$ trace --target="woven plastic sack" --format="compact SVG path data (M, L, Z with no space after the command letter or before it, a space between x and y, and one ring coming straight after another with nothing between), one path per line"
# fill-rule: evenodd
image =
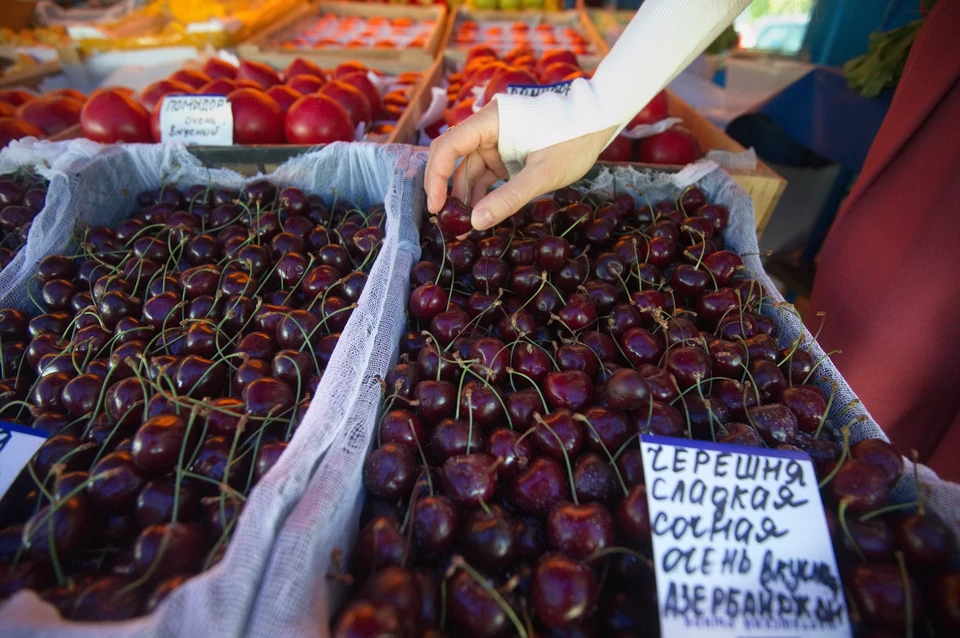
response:
M419 250L413 229L418 228L422 200L417 199L415 214L407 221L411 226L391 274L391 296L384 300L394 308L382 318L365 375L362 401L357 401L344 429L339 432L310 482L308 490L282 528L249 626L251 636L315 637L329 635L330 620L342 604L346 593L344 587L326 577L331 571L333 550L342 550L343 566L349 566L364 498L362 463L372 446L379 411L380 389L375 377L384 375L397 359L399 339L405 328L403 312L409 287L409 268L419 257ZM742 254L744 262L774 301L764 306L763 313L776 317L781 347L804 335L803 347L816 360L825 355L796 315L776 305L784 300L765 273L759 260L752 198L714 162L701 162L676 173L642 173L631 167L603 168L587 188L591 190L632 194L639 205L640 197L627 184L640 188L651 201L676 196L693 183L706 192L709 200L730 207L730 223L724 234L727 247ZM828 393L834 380L840 387L831 410L830 428L836 433L844 425L851 425L853 443L866 438L885 438L884 434L861 405L840 414L841 408L856 397L828 359L819 368L818 385ZM960 497L960 486L939 480L932 471L921 467L921 480L933 490L926 503L952 524ZM897 503L915 500L912 478L905 476L892 494ZM411 170L422 170L426 157L421 152L411 157Z
M208 638L243 635L280 525L303 494L321 456L353 412L349 403L364 378L354 373L363 370L356 346L371 343L378 329L377 313L383 314L390 284L382 279L396 261L402 225L407 229L406 245L416 246L416 238L400 221L400 210L412 210L414 180L404 174L410 152L406 147L362 144L335 144L288 161L266 178L278 184L294 186L332 200L334 196L368 204L383 201L386 206L388 237L354 313L341 335L341 345L334 353L312 403L290 443L275 467L259 482L249 496L223 561L179 587L153 614L124 622L79 623L62 620L54 609L30 591L21 591L0 608L0 634L6 638L58 636L99 638L197 636ZM131 212L138 193L165 183L185 186L210 181L238 188L246 180L229 170L209 171L181 145L132 145L106 148L98 156L71 171L70 192L73 203L58 226L62 237L46 243L51 250L80 223L112 224ZM337 403L323 397L337 397ZM394 300L402 295L393 291Z

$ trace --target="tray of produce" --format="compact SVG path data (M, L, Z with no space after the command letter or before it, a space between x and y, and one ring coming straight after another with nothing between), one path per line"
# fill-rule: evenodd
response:
M41 94L22 88L0 89L0 150L12 141L29 137L54 140L65 139L78 135L80 116L87 97L82 93L74 89L54 89Z
M531 48L536 56L549 49L566 48L583 57L586 68L592 68L609 49L585 13L578 11L557 12L530 10L515 11L497 10L473 10L461 6L448 23L444 41L447 53L457 59L463 59L471 48L479 44L491 46L497 54L502 55L518 47Z
M957 631L956 596L960 573L943 569L956 553L956 522L948 505L956 502L957 488L922 471L919 508L913 467L897 454L764 272L758 258L751 199L724 171L672 174L622 166L597 169L588 181L538 199L499 227L479 234L470 230L468 206L450 198L438 216L420 218L420 257L409 271L394 274L408 295L406 307L381 321L369 374L381 379L334 442L279 536L250 631L309 637L325 626L334 637L372 634L423 635L658 635L658 603L651 557L651 524L639 437L650 435L702 442L741 453L776 451L810 454L822 495L824 535L829 530L844 586L839 588L841 627L902 633L907 626L945 636Z
M439 5L426 6L354 3L317 3L303 6L286 19L238 47L238 52L248 58L269 61L275 56L287 54L306 56L323 65L337 64L333 60L354 58L371 63L382 60L392 60L407 64L420 64L425 68L433 59L441 44L447 8Z
M242 59L238 66L219 58L209 58L201 65L190 65L146 86L138 93L122 88L101 91L94 95L80 118L80 129L72 131L73 135L104 143L161 141L160 115L165 96L188 95L225 95L231 106L233 144L241 146L289 144L304 147L340 141L391 142L412 140L414 123L405 109L422 77L416 72L386 73L353 60L344 61L332 68L324 69L306 58L293 58L285 68L278 70L263 62Z
M22 635L78 635L99 630L73 621L137 620L121 625L105 625L101 635L241 635L278 528L305 488L311 472L342 424L327 397L354 393L363 379L352 373L383 310L384 289L404 245L416 248L411 218L415 186L405 167L409 150L399 146L338 144L288 160L269 175L246 178L231 170L206 166L178 145L102 146L80 140L52 145L18 144L0 153L0 166L47 164L51 148L59 152L59 163L46 171L51 180L47 205L34 220L25 251L31 258L12 279L4 268L0 316L4 370L0 416L6 430L42 436L40 449L0 502L0 628ZM13 192L17 176L0 182L4 193Z
M192 46L200 48L209 45L218 48L233 46L271 25L278 19L295 9L298 0L212 0L198 3L193 0L153 0L144 6L102 22L87 24L71 24L67 29L78 52L85 55L100 51L123 50L172 46Z

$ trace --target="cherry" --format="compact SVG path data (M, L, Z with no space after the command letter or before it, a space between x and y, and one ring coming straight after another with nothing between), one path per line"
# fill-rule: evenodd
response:
M475 563L482 566L483 571L494 572L511 564L515 557L517 542L515 525L513 519L504 509L497 505L489 505L486 510L477 508L469 511L464 515L460 529L461 546L466 557Z
M881 439L865 439L852 446L850 452L852 458L866 461L881 471L884 476L888 486L892 489L899 480L904 471L903 459L892 445Z
M72 609L71 619L82 621L97 621L124 620L135 616L139 607L139 601L137 591L128 587L130 580L126 577L113 575L97 579L87 586L75 600Z
M534 418L537 422L532 437L537 447L542 452L562 462L565 458L575 458L582 448L584 437L582 424L569 409L558 409L541 419Z
M137 496L136 505L136 514L137 520L142 527L172 522L176 489L174 478L169 476L155 479L147 483ZM188 481L183 481L180 486L178 504L178 516L180 520L191 520L199 516L200 510L200 501L198 493L193 489Z
M398 636L403 634L404 629L400 613L396 608L391 605L363 600L358 600L349 604L340 615L333 629L333 638L358 638L362 636Z
M569 259L560 268L552 273L550 277L553 282L565 295L573 292L586 283L589 273L589 269L586 260L580 259Z
M387 517L380 516L370 521L361 529L354 554L354 570L360 574L368 574L372 571L391 565L402 566L407 560L410 547L407 539L398 529L398 523Z
M254 483L258 483L279 461L282 455L286 450L288 443L281 441L272 441L263 445L256 454L253 477Z
M407 635L418 635L420 627L420 617L422 606L422 600L421 591L418 580L414 572L400 567L390 566L374 574L366 584L362 593L364 597L375 602L390 605L400 612L402 621L406 628Z
M451 457L445 461L441 469L441 478L445 492L458 505L462 507L472 507L477 506L482 502L491 500L497 485L497 476L494 465L495 459L490 455L483 453L474 453L461 456Z
M599 586L595 575L591 570L575 560L559 554L546 554L538 560L531 582L531 596L537 619L549 627L567 627L587 618L592 613L597 602Z
M135 462L130 451L117 451L105 456L90 469L91 480L87 488L87 495L94 504L109 512L120 512L132 506L146 481L147 477Z
M864 561L868 563L880 563L892 560L896 546L896 541L892 530L884 519L870 519L863 521L855 517L846 516L846 524L849 538L845 532L837 532L836 536L851 560L859 560L858 556L863 556Z
M909 593L907 592L900 569L894 564L876 564L872 565L855 565L851 567L846 579L849 590L863 619L872 627L883 628L902 633L908 625L915 623L920 597L920 588L911 576L908 580ZM906 595L916 602L912 607L913 615L907 619Z
M602 396L607 405L612 408L626 410L637 409L647 404L650 398L649 388L642 374L635 370L623 369L614 373L605 383L602 390Z
M939 574L933 578L925 600L943 630L953 634L960 630L960 573L956 572Z
M567 299L567 303L557 311L558 319L562 326L572 332L578 332L587 328L596 322L597 318L597 310L589 296L578 294L573 294Z
M692 346L680 346L667 351L665 361L665 369L673 375L681 389L687 389L712 376L712 364L709 354L701 348Z
M498 478L505 481L517 476L527 465L534 454L534 443L528 438L521 439L519 434L514 430L500 427L492 431L487 435L483 450L501 462L497 468Z
M418 415L428 424L434 424L453 415L456 403L456 388L450 381L436 381L426 380L418 383L414 391L415 400Z
M547 374L544 381L543 394L552 408L564 408L575 411L579 410L587 405L592 397L593 387L589 376L581 370L568 370L551 372Z
M756 429L746 424L733 422L725 425L726 434L718 437L717 441L725 444L738 445L749 447L763 447L765 443Z
M883 506L887 501L889 489L882 471L866 461L858 459L849 459L837 472L827 487L829 493L837 503L847 500L848 504L847 511L853 514L862 514L876 509Z
M649 511L647 492L645 485L633 485L626 496L621 502L617 510L617 521L622 531L633 540L640 543L649 544L651 540L651 521Z
M449 555L453 550L457 542L460 526L460 518L459 511L450 499L442 495L425 497L417 501L412 513L413 537L417 548L425 557L435 559Z
M583 559L614 544L615 536L614 520L608 510L598 503L564 504L553 509L547 519L547 533L550 544L553 548L574 559Z
M447 619L458 630L451 635L465 635L483 637L492 637L506 634L512 626L509 617L499 601L493 598L483 586L472 575L460 570L447 584Z
M383 498L397 498L409 493L416 479L416 463L413 451L409 447L394 443L385 443L371 453L364 462L363 473L364 484L373 495Z
M289 385L280 380L269 378L260 378L253 381L242 390L242 397L247 414L255 417L278 416L283 415L294 406L295 400L294 394Z
M42 507L24 524L23 531L24 544L31 559L38 562L48 562L51 556L54 551L59 559L67 558L84 549L94 528L95 515L86 498L81 494L65 500L58 499L53 506L47 505Z
M509 488L509 499L520 511L533 516L545 516L558 504L570 498L570 490L565 470L559 462L549 457L541 456L535 458L521 474L514 479Z
M194 572L198 567L204 553L205 545L201 528L197 523L177 522L146 527L141 532L135 542L134 549L134 561L136 573L142 577L149 572L151 579L155 581L183 572Z
M653 400L652 404L642 406L632 412L634 424L638 430L660 436L677 437L687 437L687 427L684 416L680 410L668 404ZM689 401L685 405L689 407Z
M893 525L898 547L902 551L909 570L921 573L943 569L957 552L957 541L952 531L941 520L930 514L919 512L895 521Z
M608 506L615 502L620 494L620 488L614 467L607 459L592 453L583 453L578 459L573 472L573 479L575 492L579 501L585 503L598 503Z
M447 198L442 208L437 214L438 223L444 234L453 237L461 236L468 233L473 229L471 221L472 210L468 207L458 198L452 196Z
M513 351L511 363L513 370L527 377L534 382L538 384L542 383L548 373L553 370L553 363L545 350L538 346L529 343L525 343L517 346ZM526 386L530 383L524 378L514 378L514 382L521 386Z
M643 328L630 328L622 337L620 344L626 357L633 365L638 367L644 364L658 364L664 353L663 343L652 334Z
M792 444L796 438L798 429L798 422L795 414L782 404L772 404L753 407L747 410L749 421L768 445Z
M534 423L533 414L540 413L545 409L537 389L533 388L528 388L520 391L508 394L505 401L510 419L516 429L520 431L525 431L531 428Z
M570 257L571 253L570 245L563 237L550 236L546 236L539 239L536 243L534 249L536 265L540 268L549 272L560 270Z
M431 319L430 328L431 333L442 345L446 346L459 336L468 326L470 319L466 312L458 308L454 308L437 314Z

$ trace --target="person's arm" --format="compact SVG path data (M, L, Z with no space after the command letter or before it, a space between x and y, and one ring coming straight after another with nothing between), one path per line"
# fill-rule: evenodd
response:
M424 180L429 212L438 213L445 199L447 183L459 158L464 157L454 177L453 196L474 202L473 226L481 231L505 219L537 196L577 181L594 163L599 154L631 118L715 39L750 2L750 0L646 0L591 80L575 80L567 97L548 92L534 97L501 94L461 124L448 130L432 142ZM487 194L486 190L499 179L511 178L507 184ZM472 184L471 193L466 193L466 183Z
M590 81L580 80L574 82L567 97L548 92L535 97L501 94L497 96L499 119L499 153L511 178L522 169L526 155L555 144L614 126L619 130L665 86L685 68L750 4L750 0L646 0L607 57L603 60Z

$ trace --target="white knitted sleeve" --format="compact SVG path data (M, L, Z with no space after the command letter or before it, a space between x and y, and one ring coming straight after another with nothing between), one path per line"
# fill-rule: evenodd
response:
M536 97L498 94L499 134L498 150L511 177L521 170L529 153L590 133L618 126L618 131L665 86L691 62L750 4L750 0L646 0L609 54L601 63L591 80L577 79L567 96L547 92Z

